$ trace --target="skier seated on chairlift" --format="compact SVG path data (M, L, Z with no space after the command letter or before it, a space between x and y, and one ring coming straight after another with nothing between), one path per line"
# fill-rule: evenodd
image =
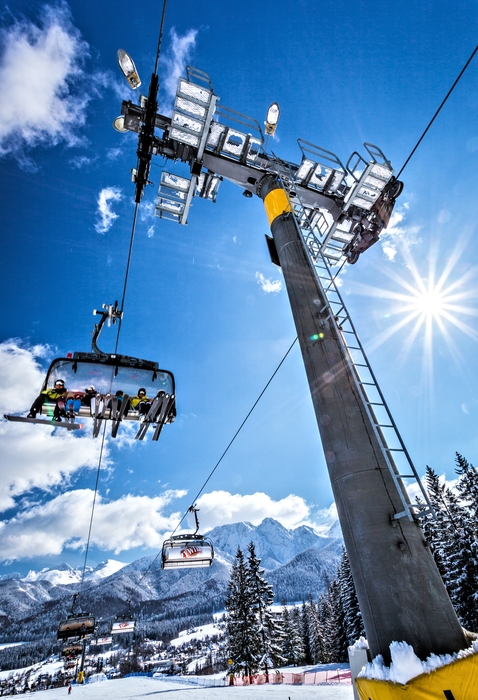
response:
M131 398L130 403L131 407L139 412L140 416L146 416L151 406L153 400L147 397L145 388L139 388L137 395Z
M79 413L80 409L83 404L83 392L68 392L67 397L65 403L65 407L66 413L68 418L73 418Z
M117 399L117 410L121 409L122 404L124 395L124 391L119 390L115 392L115 396ZM110 409L112 408L112 399L110 399L107 405L107 408Z
M29 411L28 418L36 418L37 412L41 411L42 407L45 402L54 403L55 407L53 413L53 420L56 422L62 422L62 416L66 416L64 400L66 398L67 390L63 379L56 380L53 388L44 390L41 393L34 401Z
M85 392L82 397L82 405L89 407L91 406L91 403L94 398L97 394L98 393L93 385L89 385L91 386L85 388Z

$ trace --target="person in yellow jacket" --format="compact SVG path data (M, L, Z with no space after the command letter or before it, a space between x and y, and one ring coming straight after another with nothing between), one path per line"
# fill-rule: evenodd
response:
M36 418L37 412L41 411L44 402L55 403L53 418L55 422L62 422L62 416L66 416L64 401L66 399L67 391L64 380L59 379L56 380L53 388L44 390L35 400L31 407L27 418Z
M131 407L139 412L140 416L144 416L147 414L152 403L152 399L147 397L145 388L139 388L137 395L131 398L130 403Z

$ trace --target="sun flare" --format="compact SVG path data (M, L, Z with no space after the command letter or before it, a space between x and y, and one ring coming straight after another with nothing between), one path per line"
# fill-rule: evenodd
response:
M464 248L464 244L457 246L438 275L437 273L437 259L433 257L428 263L428 268L425 276L408 249L404 254L407 272L400 274L395 269L387 268L382 270L394 284L395 289L389 289L358 285L356 292L391 301L390 313L385 314L391 321L384 330L375 337L369 346L370 350L376 349L399 332L402 361L421 336L423 340L424 360L432 366L433 340L439 338L448 348L458 362L460 357L458 331L478 342L477 322L469 322L478 315L476 303L478 296L477 269L473 267L463 268L461 261Z

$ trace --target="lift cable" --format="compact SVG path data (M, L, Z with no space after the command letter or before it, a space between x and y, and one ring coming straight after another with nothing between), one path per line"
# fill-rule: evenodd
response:
M103 429L103 433L98 463L93 501L90 519L88 535L83 568L81 578L79 595L81 596L84 580L86 568L89 549L94 513L98 489L100 472L103 452L105 440L106 424L105 422Z
M478 50L478 46L476 46L463 68L450 89L445 97L418 141L413 149L399 172L396 177L398 179L405 168L414 154L421 142L432 125L442 108L448 99L461 78L474 57Z
M296 337L281 360L254 403L227 446L206 479L193 500L191 504L195 504L213 475L249 418L284 362L299 338ZM149 571L160 555L162 550L160 550L148 567L143 573L136 585L139 586L144 577ZM172 533L171 536L176 532L190 511L190 508L188 508Z
M131 260L136 227L139 203L136 203L134 212L132 228L128 255L122 296L120 307L121 315L119 320L115 348L115 354L117 353L122 322L129 274Z
M119 342L124 309L130 268L138 214L139 202L136 202L135 206L128 254L120 309L122 313L118 323L118 327L115 345L115 354L117 353ZM105 440L106 422L103 428L103 434L99 457L96 479L94 495L91 512L84 562L80 584L80 590L79 595L81 595L83 586L90 544L93 520L98 490L100 472ZM162 14L154 72L156 75L158 65L162 41L167 1L168 0L164 0Z

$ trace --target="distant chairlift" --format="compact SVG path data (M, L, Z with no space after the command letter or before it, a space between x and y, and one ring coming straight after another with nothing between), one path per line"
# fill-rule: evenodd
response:
M97 340L106 321L110 325L123 317L115 302L114 306L103 305L103 311L93 311L102 316L93 333L91 353L76 352L66 358L57 358L51 363L42 387L42 392L53 388L57 380L62 379L67 390L65 397L58 401L63 419L53 424L74 431L83 427L76 418L93 418L93 437L98 437L104 420L112 422L111 436L116 437L120 423L124 421L135 421L140 423L135 439L143 440L150 425L154 427L152 440L157 442L164 424L173 422L176 416L174 375L170 372L160 369L158 363L123 355L103 353L97 346ZM6 414L5 418L11 421L52 424L56 402L49 402L47 397L39 411L40 417L28 417ZM130 401L143 387L150 402L143 414ZM85 391L93 386L92 393Z
M96 619L90 613L82 612L75 613L74 611L76 600L80 594L76 593L73 597L71 612L65 620L60 621L57 633L57 639L61 639L65 640L72 639L80 639L91 635L95 632L96 626Z
M61 652L61 656L65 657L70 658L76 657L82 654L83 648L83 642L79 640L75 640L73 641L69 641L65 642L62 648Z
M128 604L128 613L124 615L117 615L113 621L111 627L110 631L111 635L119 634L128 633L134 632L136 625L136 621L133 617L131 610L131 602L129 599Z
M164 541L162 549L162 560L161 565L163 569L191 568L206 567L212 564L214 557L214 551L212 541L199 534L199 523L197 514L198 510L195 506L191 506L189 511L194 513L196 524L196 531L192 534L186 534L174 535Z

